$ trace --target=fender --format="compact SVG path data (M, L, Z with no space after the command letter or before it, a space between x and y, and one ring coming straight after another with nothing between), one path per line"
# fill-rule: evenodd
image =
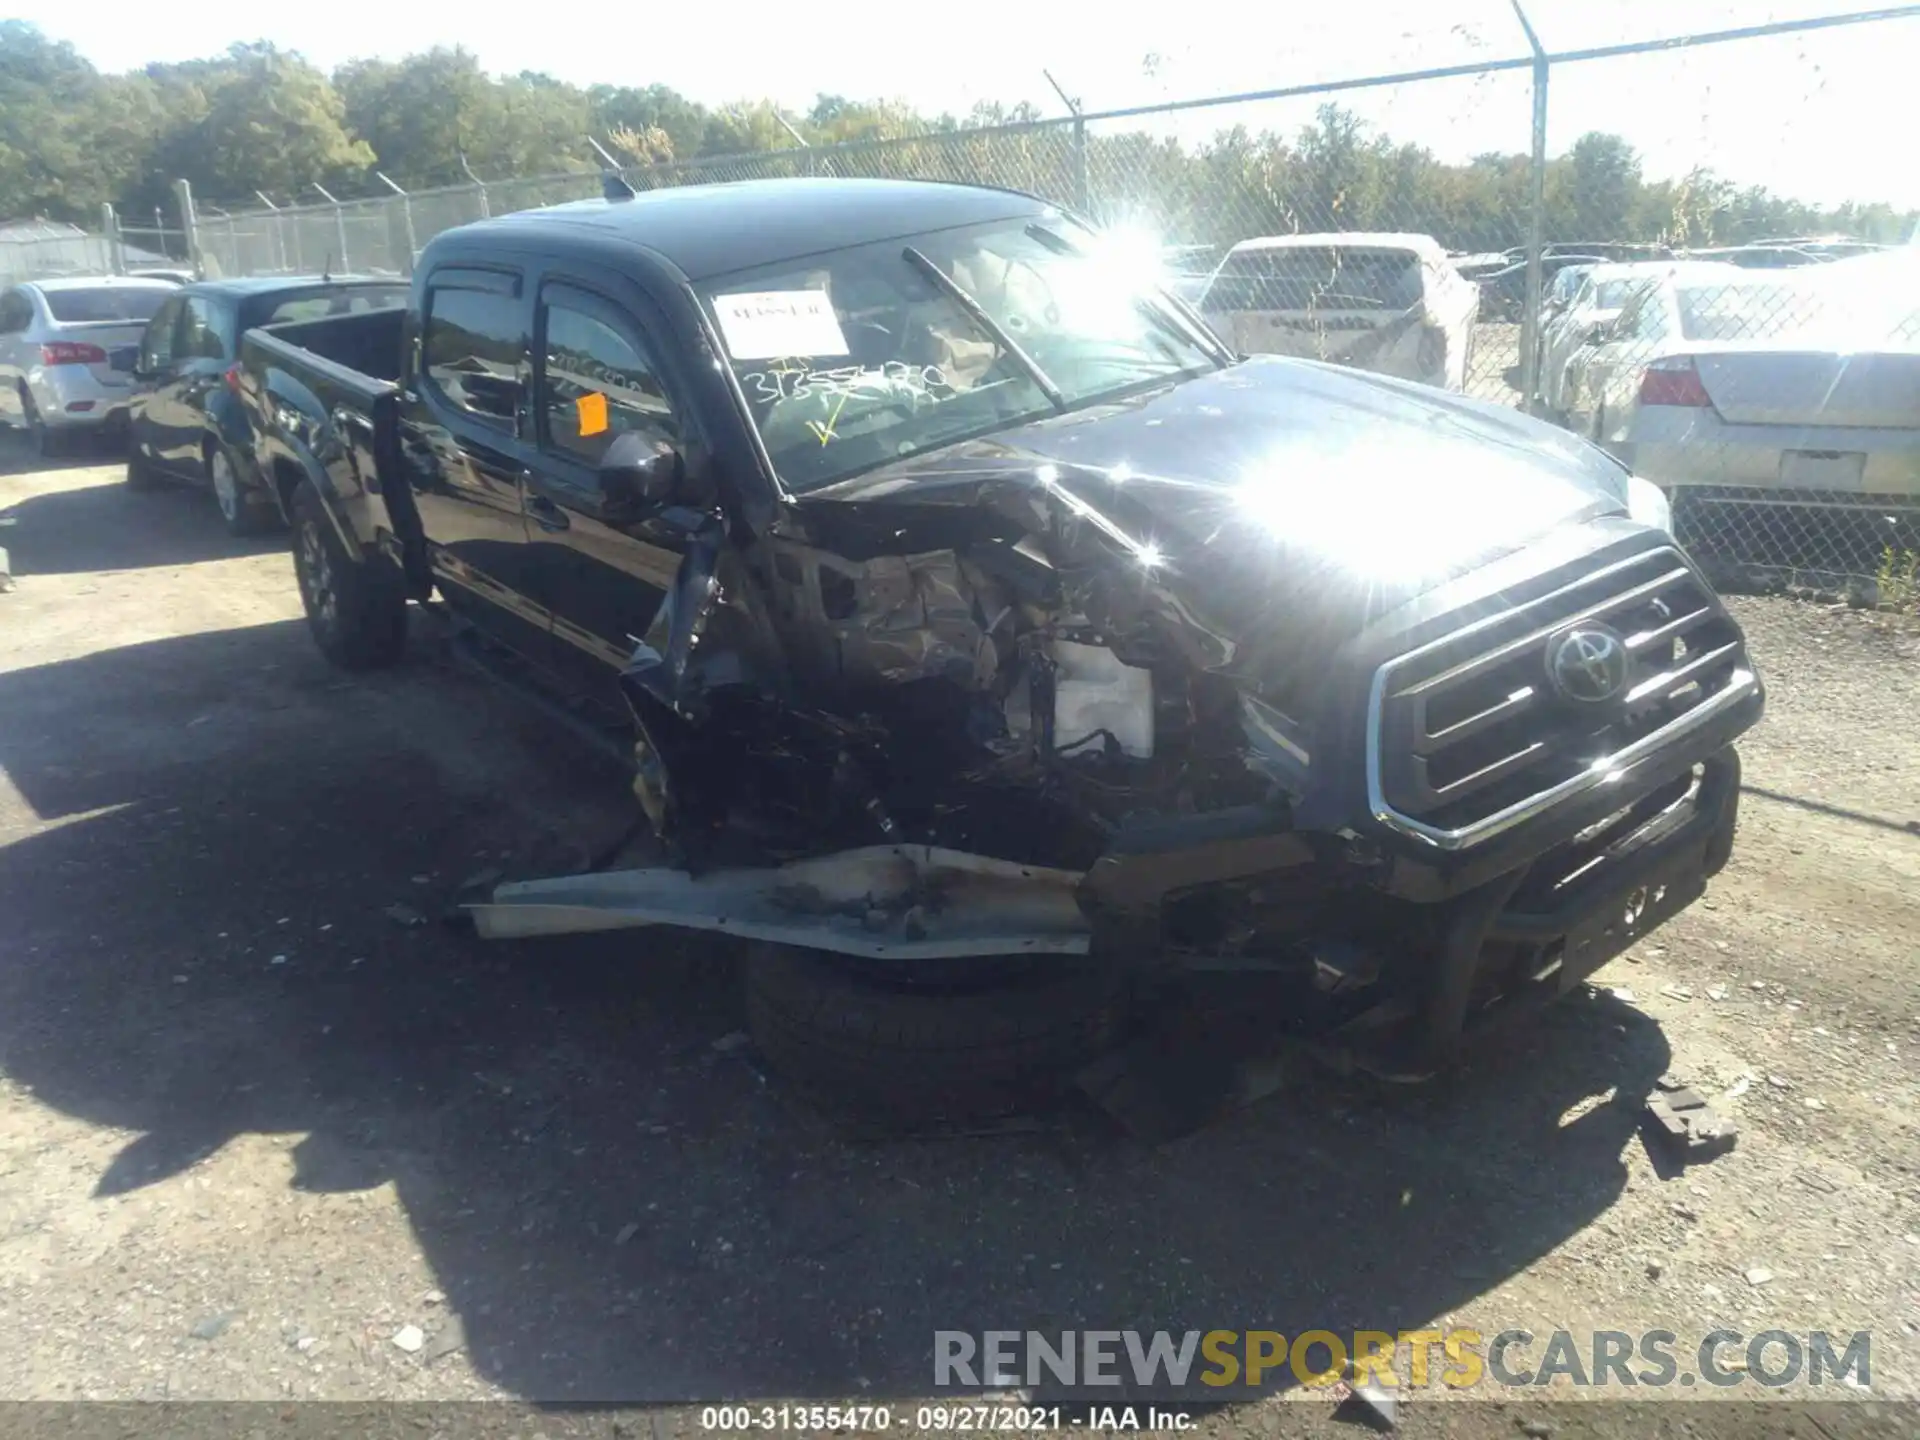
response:
M209 395L205 407L208 430L214 438L227 444L237 453L250 458L253 444L252 429L244 405L236 395L224 384Z
M247 488L273 493L275 488L262 468L256 451L252 426L244 402L223 384L208 396L204 409L204 427L208 438L225 447L235 463L239 482Z
M348 473L345 494L338 473L348 467L348 457L337 428L311 390L284 370L269 370L260 403L265 414L256 445L256 459L285 521L292 523L291 497L300 479L312 483L346 556L356 564L364 561L368 546L350 519L351 492L358 489L358 477Z

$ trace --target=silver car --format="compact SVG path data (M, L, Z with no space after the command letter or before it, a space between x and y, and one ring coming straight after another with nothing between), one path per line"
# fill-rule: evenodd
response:
M1615 323L1631 298L1678 273L1693 273L1694 267L1668 262L1603 263L1584 268L1570 295L1551 313L1543 314L1539 371L1539 394L1543 412L1562 426L1570 423L1574 406L1569 378L1578 358L1583 365L1589 357L1582 352L1608 342ZM1730 282L1741 278L1739 270L1729 266L1721 278Z
M1661 339L1616 376L1594 429L1596 439L1674 498L1676 512L1716 512L1711 529L1826 523L1855 510L1873 521L1871 548L1920 533L1920 257L1894 252L1783 272L1748 272L1733 284L1683 283L1642 299L1643 309L1670 308Z
M113 352L139 345L148 320L179 287L167 280L124 277L44 279L15 285L0 293L0 420L26 428L42 454L57 454L78 434L124 424L132 387L132 374L112 367Z

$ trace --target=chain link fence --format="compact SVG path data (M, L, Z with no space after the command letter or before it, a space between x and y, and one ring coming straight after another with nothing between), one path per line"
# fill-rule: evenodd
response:
M1792 44L1779 109L1790 127L1794 105L1833 104L1814 33L1868 19L1884 41L1914 37L1920 5L1870 15L1785 22L1660 42L1549 54L1528 34L1531 54L1479 63L1019 124L685 161L623 171L635 190L786 176L916 178L1000 186L1039 195L1156 242L1174 287L1240 352L1294 355L1387 373L1542 415L1606 447L1668 493L1681 541L1725 583L1789 583L1913 603L1920 548L1920 248L1904 247L1914 216L1854 206L1844 237L1776 233L1762 227L1805 219L1806 207L1766 206L1697 171L1672 180L1648 180L1604 133L1550 160L1545 143L1549 95L1590 85L1615 109L1650 84L1699 100L1684 107L1703 145L1720 124L1710 86L1689 77L1698 46L1735 41L1761 65L1765 45ZM207 275L332 272L410 273L422 246L440 231L493 215L599 195L601 174L585 171L306 206L192 217L194 252ZM1465 163L1443 161L1417 140L1440 131L1490 137L1487 153Z

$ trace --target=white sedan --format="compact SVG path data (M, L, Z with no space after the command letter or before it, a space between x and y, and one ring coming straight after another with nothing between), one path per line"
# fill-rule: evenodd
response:
M1858 511L1887 542L1920 526L1920 258L1895 252L1787 272L1749 272L1739 280L1666 284L1638 299L1615 325L1641 338L1645 348L1632 365L1616 364L1600 378L1591 434L1620 459L1673 495L1677 511L1717 507L1728 530L1737 516L1747 530L1790 509L1802 529L1820 512ZM1864 539L1838 558L1840 568L1872 566L1871 543Z
M1568 424L1576 398L1571 385L1576 359L1583 365L1591 358L1582 352L1608 343L1615 322L1634 295L1680 273L1694 275L1713 267L1676 266L1673 262L1602 263L1582 270L1574 291L1542 325L1539 373L1539 398L1542 411L1559 423ZM1737 272L1724 278L1739 279Z
M0 418L27 429L41 454L54 454L75 434L124 423L132 382L129 372L112 367L112 351L139 344L149 319L179 287L169 281L127 277L57 278L18 284L0 293Z

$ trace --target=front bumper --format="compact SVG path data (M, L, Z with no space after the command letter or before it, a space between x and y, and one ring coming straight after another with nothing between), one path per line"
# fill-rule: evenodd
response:
M1573 841L1436 909L1433 931L1439 937L1422 985L1386 1000L1340 1027L1322 1048L1341 1065L1401 1078L1430 1074L1488 1035L1558 998L1697 899L1730 856L1737 821L1740 765L1730 746L1595 829L1600 833Z

